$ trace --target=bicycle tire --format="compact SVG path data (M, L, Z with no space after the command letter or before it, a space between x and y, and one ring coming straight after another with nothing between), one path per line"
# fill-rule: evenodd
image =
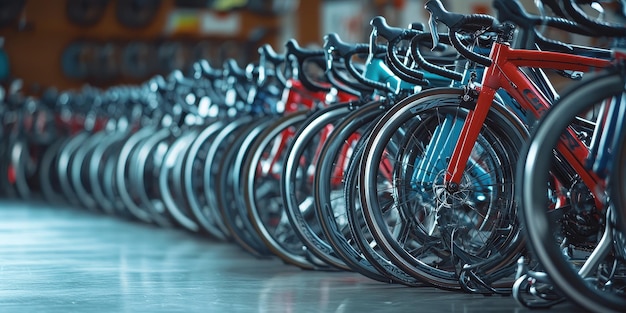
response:
M368 240L371 236L367 235L368 229L357 226L357 217L361 212L351 204L355 203L354 194L358 187L354 177L362 149L363 144L360 139L352 149L352 156L342 155L343 147L354 134L361 133L361 138L365 138L368 130L387 108L384 104L377 101L365 105L345 118L330 135L320 154L320 162L315 174L314 190L316 205L322 228L329 243L333 248L353 270L375 280L388 283L399 283L409 286L423 286L424 284L401 270L387 259L374 251L375 244ZM332 176L336 166L337 157L349 161L341 167L346 168L341 173L341 178ZM333 187L340 180L340 185Z
M57 170L61 188L68 203L76 207L80 208L81 204L71 181L71 165L74 159L75 153L92 134L86 131L82 131L71 138L63 147L59 154L56 169Z
M41 167L39 174L43 197L47 202L57 204L65 204L67 203L65 199L62 195L58 174L56 167L58 155L62 148L70 139L62 137L55 142L47 149L42 158Z
M531 249L557 289L571 301L592 312L622 312L626 304L626 298L599 290L580 276L577 269L563 252L563 248L559 246L560 238L556 238L556 234L561 233L561 223L566 217L561 217L558 224L548 215L546 187L549 172L553 167L553 150L564 131L580 113L613 96L623 93L624 79L617 72L609 72L591 78L587 78L565 93L557 104L552 107L543 117L533 132L529 143L521 156L519 171L517 177L518 197L527 240Z
M515 215L515 206L513 202L513 178L515 160L526 135L526 128L516 117L500 104L493 105L473 151L485 159L474 162L470 159L470 170L466 170L463 183L459 191L446 193L446 189L439 190L435 179L441 179L446 166L446 153L450 153L457 139L454 130L459 131L467 111L459 102L463 91L458 89L439 88L429 90L402 100L388 111L378 122L367 142L361 166L361 201L366 222L376 241L390 258L403 270L425 282L446 289L460 289L457 272L459 267L480 262L493 257L511 261L512 256L500 255L500 249L507 246L518 236L519 228ZM379 169L389 167L389 179L379 175ZM436 136L441 130L441 138Z
M334 250L325 238L315 206L313 181L309 181L309 178L313 178L311 170L317 167L319 161L317 153L321 143L326 139L321 137L325 129L331 133L333 126L354 109L354 103L339 103L315 112L304 120L298 128L291 143L285 151L286 156L280 181L280 191L285 208L284 209L295 232L300 238L309 251L326 263L340 270L352 270Z
M243 159L241 172L242 176L241 187L242 194L240 206L247 210L246 216L257 235L272 253L288 264L294 265L304 269L322 269L329 266L321 261L313 262L307 248L295 232L288 218L284 218L286 213L280 192L280 177L275 177L281 173L285 156L285 149L280 150L281 138L290 128L297 128L306 118L309 111L299 111L279 118L269 125L251 142L248 155ZM267 168L260 163L264 153L270 154L275 151L280 152L274 160L276 163ZM287 146L293 138L285 137ZM274 172L278 168L279 172Z
M137 199L138 205L146 211L150 213L151 218L156 225L163 227L170 227L175 224L172 217L164 204L159 186L159 177L163 161L167 152L166 143L170 136L170 130L166 128L162 128L140 143L131 156L131 175L129 175L129 186L134 189L133 194Z
M228 123L223 123L218 121L214 121L199 132L197 136L191 144L184 159L183 170L183 184L186 200L196 221L203 230L212 237L225 242L228 238L228 234L219 225L222 223L218 219L216 208L209 207L207 198L204 192L205 182L203 174L208 156L207 151L211 146L221 130L225 128Z
M245 250L257 257L266 257L272 255L271 251L267 247L259 237L249 220L247 214L241 214L241 208L237 198L241 196L239 180L241 179L241 164L246 155L249 153L250 146L255 137L270 125L273 119L260 119L240 130L237 135L224 152L219 168L215 189L210 191L215 195L221 218L224 223L228 228L233 237L234 241Z
M31 155L31 146L25 138L17 138L11 145L11 151L10 155L12 156L11 165L15 173L15 178L14 187L17 193L17 196L22 199L34 199L35 193L30 183L29 177L33 174Z
M139 145L153 134L160 129L157 127L152 126L148 127L145 127L136 132L126 139L119 152L116 157L116 164L114 178L115 182L114 186L116 195L118 196L126 212L127 212L139 221L150 224L153 222L149 212L140 206L135 200L133 195L131 195L128 175L135 169L129 164L131 156Z
M179 156L183 155L193 139L198 133L192 129L185 132L179 129L170 134L170 143L159 170L159 186L160 194L166 210L176 223L184 229L194 233L200 231L200 226L196 221L182 194L182 177L176 174L175 167L185 159Z
M112 193L107 192L112 189L115 180L112 177L114 174L113 164L116 164L116 157L124 142L130 135L127 131L114 131L107 134L102 142L96 148L93 152L89 161L89 181L95 198L101 210L105 213L111 215L119 215L122 211L121 202L114 198Z
M616 209L616 220L615 222L618 229L623 232L626 232L626 134L622 132L619 136L615 143L614 152L615 150L615 160L613 164L616 166L612 172L610 179L611 196L612 202Z
M93 211L100 211L95 200L92 195L91 187L86 180L88 168L86 164L96 147L107 134L103 131L92 134L85 142L84 145L77 150L72 160L70 176L71 183L76 191L76 194L82 206Z
M204 168L201 174L198 178L203 180L203 189L200 193L203 195L207 202L207 208L201 212L195 212L196 215L207 215L207 217L196 217L199 219L208 219L213 221L218 229L222 232L228 241L233 240L233 237L238 235L232 233L233 226L229 226L222 215L216 192L219 181L219 173L227 151L240 138L246 134L252 125L261 121L255 121L253 116L248 115L237 118L233 120L217 133L213 141L208 148L203 166Z

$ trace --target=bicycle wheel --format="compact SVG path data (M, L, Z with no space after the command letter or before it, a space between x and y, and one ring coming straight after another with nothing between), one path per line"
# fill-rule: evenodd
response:
M566 162L563 154L575 149L588 150L596 135L594 131L602 129L595 122L604 105L621 96L624 91L624 79L616 73L608 73L584 81L565 93L561 100L548 111L534 131L528 146L522 155L517 179L518 200L529 246L558 291L577 304L594 312L622 312L626 306L626 272L623 243L615 239L612 223L605 223L610 219L610 205L603 200L606 195L605 183L599 175L594 185L589 187L579 178L589 172L589 168L575 170L575 163ZM553 186L554 176L561 186ZM567 140L575 136L581 141Z
M26 199L31 200L35 198L36 194L36 190L34 186L32 177L36 176L37 164L36 158L40 156L34 155L33 146L25 137L16 138L16 139L11 146L11 166L14 170L15 176L15 181L14 185L18 195L22 199Z
M68 203L76 207L82 207L81 203L72 184L71 178L72 172L71 164L73 163L75 154L91 135L88 131L84 131L75 135L62 149L59 154L56 167L58 174L60 185L64 195Z
M2 158L2 162L0 165L0 186L5 197L11 198L15 198L19 196L19 191L17 186L19 175L16 162L15 147L20 142L23 135L22 127L20 122L23 118L18 110L14 108L2 114L11 117L11 122L8 118L3 118L2 125L4 129L5 135L0 145L0 155Z
M461 89L433 89L403 100L389 110L375 126L366 144L361 166L361 203L366 222L376 241L390 258L402 269L425 282L444 288L459 288L457 269L497 257L503 262L495 262L501 266L510 264L513 256L500 254L518 237L519 229L513 197L513 177L516 159L526 133L524 126L502 106L496 103L490 111L466 166L462 180L457 190L451 190L441 184L450 156L468 112L460 103Z
M272 123L272 118L258 120L240 130L223 154L222 159L218 167L217 180L215 185L215 189L210 191L215 195L222 220L227 227L235 242L240 245L243 249L258 257L270 256L271 252L259 237L246 213L239 202L242 194L240 182L242 178L242 174L241 170L243 161L250 150L252 143L258 135Z
M333 249L324 236L315 205L314 194L314 173L318 163L321 147L333 130L335 125L355 107L353 103L340 103L320 110L311 115L299 126L292 142L285 151L286 157L280 179L280 193L282 197L285 212L296 234L311 253L328 264L338 269L345 270L352 270Z
M193 214L184 197L184 193L182 189L182 172L180 171L186 150L197 135L197 130L193 129L182 130L180 129L172 130L171 141L159 170L159 178L158 176L160 194L165 205L165 209L177 224L189 231L194 233L200 231L200 226L196 221Z
M285 262L306 269L321 269L329 267L324 262L317 260L308 252L307 248L295 232L285 212L285 205L280 193L280 179L288 145L290 144L297 127L306 119L308 111L300 111L280 118L266 128L251 144L248 155L243 162L241 186L242 190L241 205L247 209L247 215L251 224L259 237L271 251Z
M12 166L11 157L11 137L5 135L0 145L0 160L3 160L0 164L0 196L7 198L13 198L17 197L17 191L14 185L14 178L15 180L14 170ZM10 130L6 130L6 133L10 133Z
M189 148L184 158L183 171L183 184L186 200L193 214L195 219L201 228L214 238L224 241L228 239L228 233L223 231L220 226L221 222L218 217L216 208L208 206L208 199L204 193L205 183L203 174L208 156L207 153L221 129L225 128L225 123L214 121L208 125L198 134Z
M615 158L613 162L613 170L611 171L610 184L611 197L614 210L614 221L608 221L614 223L614 235L616 247L615 252L621 259L626 259L626 134L623 127L614 144L614 150ZM625 94L623 92L622 97L622 104L618 113L623 117L626 109L624 105L624 98Z
M58 155L63 147L71 138L60 138L51 145L46 151L43 156L39 173L39 177L43 196L47 202L57 204L65 204L67 203L62 194L59 180L58 171L56 170Z
M173 225L173 220L165 206L159 185L159 178L163 161L167 152L168 141L171 134L170 129L166 128L162 128L141 143L133 153L131 157L131 175L129 175L129 187L134 189L133 194L138 200L140 206L150 213L151 218L155 224L164 227L169 227Z
M227 221L223 218L216 193L217 187L219 181L221 165L225 158L226 151L240 138L247 134L251 126L256 124L253 116L243 116L235 119L229 123L218 132L208 148L204 160L204 164L199 165L204 168L195 179L202 180L203 189L198 192L202 195L197 196L206 198L206 208L200 212L194 211L198 220L208 220L216 226L228 241L239 235L231 233L235 226L229 226Z
M76 152L72 160L70 174L71 183L82 206L93 211L99 211L98 205L92 194L92 189L87 179L89 167L87 162L98 144L99 144L103 141L104 137L108 135L104 130L91 135L85 142Z
M376 251L377 245L372 239L362 217L361 209L356 200L358 187L357 178L359 162L363 144L359 139L364 138L373 124L387 109L383 104L377 101L363 106L348 116L339 124L326 141L320 153L320 160L315 174L314 187L314 197L319 218L326 238L337 254L355 271L375 280L390 283L399 283L410 286L423 286L421 282L401 270L387 259L380 250Z
M126 216L126 212L121 201L117 195L115 185L115 181L114 177L118 154L127 138L131 135L127 130L120 130L108 133L104 140L95 149L89 161L89 181L95 198L101 210L106 213L112 215Z
M150 223L154 222L149 213L145 208L141 207L131 191L133 187L129 184L130 180L129 176L134 169L130 161L131 156L140 144L160 129L154 126L150 126L141 129L132 135L127 139L117 155L117 162L114 176L115 182L114 186L116 194L122 203L125 210L141 222Z

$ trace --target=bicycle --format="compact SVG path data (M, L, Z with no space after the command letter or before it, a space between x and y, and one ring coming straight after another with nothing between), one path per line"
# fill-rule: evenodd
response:
M512 38L513 27L509 24L499 24L490 16L453 14L444 10L440 2L430 0L426 6L431 13L433 41L438 42L434 22L441 21L449 27L449 37L453 46L469 60L485 66L481 85L471 80L465 89L433 89L408 98L398 103L379 120L367 142L362 160L360 177L362 204L368 226L381 248L404 270L434 285L446 288L460 288L457 274L464 265L486 263L490 258L498 260L484 271L488 274L509 265L523 248L517 220L513 186L514 166L522 144L527 139L527 127L515 113L495 100L496 90L502 88L531 116L539 116L550 106L545 93L538 89L519 68L525 66L564 70L587 71L608 66L609 60L563 53L517 49L511 48L508 44ZM490 57L480 56L463 46L456 33L462 30L483 34L487 31L494 31L496 38L491 47ZM374 170L384 160L393 164L394 181L387 181ZM397 218L386 219L390 212L397 214Z

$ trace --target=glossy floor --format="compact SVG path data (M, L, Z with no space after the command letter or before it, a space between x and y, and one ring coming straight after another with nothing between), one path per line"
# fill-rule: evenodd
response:
M472 295L429 288L411 288L375 282L354 273L305 271L286 265L275 259L258 260L231 244L216 242L178 230L158 228L67 208L0 200L0 312L530 312L520 306L510 297ZM570 312L577 309L568 303L553 308L550 312Z

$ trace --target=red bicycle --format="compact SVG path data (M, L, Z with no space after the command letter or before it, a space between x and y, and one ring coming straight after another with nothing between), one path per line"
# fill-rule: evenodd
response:
M461 15L446 11L439 1L430 1L425 5L431 14L431 25L441 22L448 26L451 44L467 59L485 67L481 82L471 81L461 89L442 88L429 90L409 97L397 104L380 119L368 139L360 166L361 200L367 224L380 247L404 270L429 283L446 288L460 288L459 271L470 268L488 281L493 282L510 274L509 268L523 251L524 243L521 239L514 188L516 164L523 144L528 137L529 127L522 119L534 120L550 108L549 98L525 72L526 67L586 72L610 66L610 51L597 50L595 58L571 53L515 49L509 46L514 30L511 24L498 24L493 17L485 15ZM584 141L573 131L565 136L560 151L564 159L574 162L583 153ZM488 57L476 53L464 46L459 38L460 33L477 38L491 35L494 39ZM521 117L504 104L496 92L504 89L527 116ZM389 180L379 172L379 164L384 161L393 164L393 179ZM590 183L596 180L591 176L583 178ZM540 85L550 85L547 80Z

